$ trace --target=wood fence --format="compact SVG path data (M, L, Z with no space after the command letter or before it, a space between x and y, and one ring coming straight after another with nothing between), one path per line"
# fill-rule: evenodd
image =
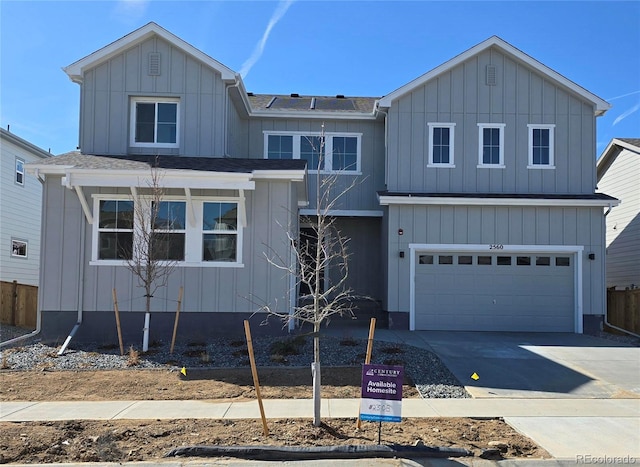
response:
M34 286L19 284L15 281L11 282L7 282L1 281L0 286L1 303L0 312L0 324L24 327L25 328L35 329L37 322L37 303L38 287Z
M632 290L607 290L607 314L608 322L617 327L627 330L636 334L640 334L640 289L634 289Z

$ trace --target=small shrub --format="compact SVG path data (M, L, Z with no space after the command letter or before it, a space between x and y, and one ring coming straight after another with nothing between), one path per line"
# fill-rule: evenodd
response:
M139 358L139 351L135 349L132 344L129 350L127 362L127 366L132 367L132 366L136 366L140 363Z
M306 339L302 336L296 336L295 338L278 341L273 342L270 347L270 353L273 355L287 356L288 355L299 355L301 352L301 347L306 343Z
M288 363L286 357L280 354L273 354L270 356L270 360L275 363L285 364Z

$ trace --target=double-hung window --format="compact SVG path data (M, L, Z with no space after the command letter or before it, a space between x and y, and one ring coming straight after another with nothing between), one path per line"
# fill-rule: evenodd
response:
M307 167L310 172L320 171L325 172L337 172L347 174L359 174L361 161L361 134L341 133L326 133L324 138L319 134L315 134L299 132L265 132L265 159L302 159L307 161Z
M434 166L447 167L454 168L454 135L455 123L428 123L429 151L428 166Z
M479 151L478 168L504 168L504 132L505 124L490 124L478 123L479 133Z
M236 203L220 202L208 202L203 202L202 233L202 261L208 262L212 261L233 262L237 262L238 228L238 207Z
M24 164L25 164L24 160L17 158L15 160L15 183L19 185L24 186L24 181L25 173Z
M132 258L133 247L134 215L134 205L133 201L125 200L100 200L99 205L98 220L97 259L102 260L128 260Z
M186 203L183 201L161 201L156 204L152 202L151 209L151 257L155 260L160 260L183 261L185 256L186 214Z
M132 99L131 108L131 146L138 147L165 147L169 148L178 147L179 141L179 100L170 98L144 98L138 97Z
M528 124L528 168L533 169L550 169L554 168L554 131L555 125L551 124Z

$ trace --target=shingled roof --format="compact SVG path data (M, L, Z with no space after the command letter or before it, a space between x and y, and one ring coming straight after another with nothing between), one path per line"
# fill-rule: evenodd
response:
M379 98L373 97L351 97L338 95L334 97L328 96L303 96L295 94L289 95L259 94L255 94L249 93L248 98L254 111L265 112L269 112L274 114L293 111L298 112L305 112L311 114L320 112L351 113L359 113L371 115L374 112L376 103Z

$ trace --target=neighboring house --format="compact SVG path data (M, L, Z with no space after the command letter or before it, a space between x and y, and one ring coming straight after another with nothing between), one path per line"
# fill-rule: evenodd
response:
M621 200L621 204L610 212L606 218L606 284L607 288L626 289L640 288L640 138L615 138L608 145L598 160L597 169L598 190L612 195Z
M286 259L291 253L282 226L290 226L306 241L316 241L305 223L314 212L317 177L337 173L338 188L357 183L330 213L350 242L350 288L377 301L390 327L404 329L581 331L600 328L604 309L604 209L617 204L615 198L595 193L595 119L609 108L609 104L494 36L383 98L250 94L239 75L154 23L150 23L64 69L81 88L80 150L30 168L45 177L45 256L41 296L43 333L60 337L78 320L82 339L114 335L111 289L116 288L127 328L142 329L143 297L118 255L118 242L131 242L136 230L125 222L132 198L147 188L149 164L157 161L164 171L163 180L171 190L167 207L183 213L175 232L179 265L162 297L154 297L154 315L151 329L171 329L178 286L185 286L181 332L207 334L235 329L264 302L286 310L295 299L290 279L264 261L264 252L272 250ZM234 251L228 256L206 257L206 247L227 239L233 234ZM203 219L214 219L213 210L220 219L230 212L232 230L212 229ZM317 149L321 131L325 136L325 158L321 161ZM322 277L330 285L337 272L329 266Z
M49 158L51 154L6 130L0 128L1 181L0 186L0 282L15 282L19 284L37 286L39 282L41 218L42 212L42 183L34 176L25 172L25 164L39 161Z

